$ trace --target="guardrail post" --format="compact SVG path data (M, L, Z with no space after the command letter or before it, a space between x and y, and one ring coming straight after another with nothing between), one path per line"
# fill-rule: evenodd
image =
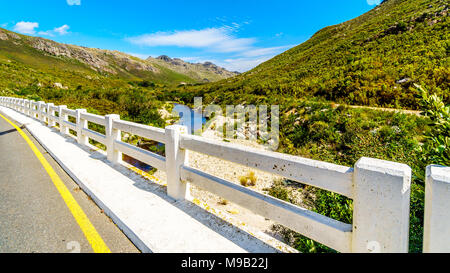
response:
M53 103L48 103L47 106L47 113L48 127L54 127L56 124L52 117L55 116L55 110L53 109L54 105Z
M424 227L424 233L423 252L428 253L450 253L450 167L435 165L431 165L426 168L425 204Z
M88 144L88 138L87 136L83 134L83 128L87 128L88 126L88 121L82 118L81 117L81 113L85 113L88 111L85 109L76 109L76 119L77 137L77 141L79 144L86 145Z
M58 107L59 119L59 123L60 133L64 135L68 135L69 133L69 128L63 123L66 121L68 121L68 115L62 110L67 109L67 106L63 105L59 106Z
M409 226L410 187L411 179L411 168L404 164L376 159L366 158L362 158L355 163L353 184L354 182L353 215L352 246L352 252L364 253L371 252L404 253L408 252Z
M32 106L33 108L32 103L34 101L30 100L28 102L28 111L29 115L27 115L31 117L33 116L32 111L33 110Z
M180 169L182 165L187 165L188 159L188 151L180 148L180 138L181 134L187 134L188 130L186 126L173 125L165 127L166 141L165 145L166 161L167 187L168 195L173 198L177 200L181 200L190 199L190 190L189 183L182 181L180 175Z
M115 164L120 164L122 161L122 153L116 149L115 148L115 142L116 140L120 141L121 139L121 131L113 127L113 121L116 120L120 120L120 116L115 114L105 115L106 126L105 126L107 153L107 160Z
M28 104L29 100L25 99L24 98L24 102L23 113L28 116L28 111L29 113L28 108Z
M47 110L48 108L46 103L45 102L41 105L42 121L44 124L48 122L48 117L47 119L48 114Z
M43 105L46 103L43 101L39 101L37 107L38 116L38 120L45 122L45 119L43 111Z

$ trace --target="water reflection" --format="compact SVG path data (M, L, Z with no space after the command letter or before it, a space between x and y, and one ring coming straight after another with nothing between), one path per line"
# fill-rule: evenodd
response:
M184 125L188 127L188 131L192 133L200 129L202 129L202 125L206 123L206 119L201 112L197 112L185 105L178 104L174 104L174 111L178 113L181 119L176 124ZM129 156L123 153L123 161L143 171L147 172L152 171L153 167L147 164ZM137 146L141 148L146 150L150 150L150 146L154 146L155 145L159 147L165 145L161 143L156 143L152 141L148 142L139 142Z
M153 168L153 167L136 159L129 156L125 154L123 154L123 161L145 172L148 172L152 170Z
M184 125L188 127L188 132L194 133L196 131L202 129L202 125L206 123L206 119L201 112L194 111L194 110L185 105L177 104L175 102L173 111L179 114L180 119L177 123L177 124L182 125Z

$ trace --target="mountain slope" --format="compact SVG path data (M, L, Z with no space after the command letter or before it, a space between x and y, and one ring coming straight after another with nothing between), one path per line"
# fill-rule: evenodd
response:
M290 97L320 97L328 100L352 104L393 107L417 108L417 103L414 94L413 83L421 84L430 90L444 96L447 102L450 98L449 85L450 71L449 67L450 37L448 13L448 2L441 0L387 0L377 7L355 19L333 26L326 27L315 34L310 40L279 55L248 72L234 78L203 86L196 89L207 93L212 97L227 97L227 100L245 100L247 95L265 98L272 98L277 96Z
M44 38L22 35L0 28L0 83L0 87L24 86L31 83L56 82L69 87L76 87L81 83L95 87L95 83L99 87L100 82L90 82L94 79L102 80L102 86L109 87L117 85L123 85L128 81L138 81L145 80L167 85L177 85L181 82L194 83L219 80L235 75L230 72L222 73L211 71L200 73L198 69L193 70L194 66L188 66L183 70L178 70L159 63L140 59L121 52L89 48L79 46L62 44Z
M223 68L219 67L214 64L210 62L200 63L189 63L177 58L172 59L167 56L163 55L156 58L149 57L147 60L149 63L160 65L177 72L183 74L187 75L192 78L204 82L212 82L220 80L225 78L229 78L235 76L239 74L239 72L230 72Z

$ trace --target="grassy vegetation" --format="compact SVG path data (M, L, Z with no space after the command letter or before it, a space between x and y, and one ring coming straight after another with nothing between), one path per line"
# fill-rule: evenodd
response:
M449 84L450 66L448 55L450 51L450 37L448 13L448 1L440 0L387 0L378 7L359 17L341 24L324 28L315 34L310 40L279 55L248 72L233 78L214 83L190 88L191 92L208 94L219 101L238 99L244 100L251 95L257 97L271 97L320 98L335 102L349 104L417 109L419 105L418 100L414 97L415 91L413 83L419 84L431 92L443 97L446 103L450 100Z

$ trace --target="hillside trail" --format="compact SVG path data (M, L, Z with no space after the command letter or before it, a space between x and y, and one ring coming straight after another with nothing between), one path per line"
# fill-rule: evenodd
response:
M342 105L343 106L351 108L367 109L374 110L384 111L393 112L397 112L405 114L409 114L419 116L421 116L422 111L418 110L413 110L401 109L391 108L375 107L365 106L353 105L339 104L335 104L336 106L337 107Z

